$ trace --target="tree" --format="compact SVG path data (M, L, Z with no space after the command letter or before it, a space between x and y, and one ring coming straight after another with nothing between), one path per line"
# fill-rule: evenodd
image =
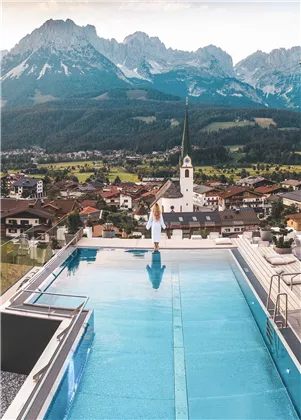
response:
M115 181L114 179L113 185L119 185L121 182L121 180L119 176L116 176Z
M26 190L23 190L22 194L22 198L29 198L31 194L30 191L29 191L25 189Z
M82 222L78 211L74 211L74 212L68 215L67 222L68 233L70 234L74 234L78 232L79 228L82 226Z
M48 184L47 184L45 189L47 198L51 200L55 200L60 194L60 190L56 185Z
M282 201L283 200L278 200L280 201L275 202L272 204L271 215L273 219L277 219L277 220L281 219L283 211L284 211L284 205Z
M292 214L298 213L298 207L294 204L290 205L290 206L285 208L282 214L284 216Z

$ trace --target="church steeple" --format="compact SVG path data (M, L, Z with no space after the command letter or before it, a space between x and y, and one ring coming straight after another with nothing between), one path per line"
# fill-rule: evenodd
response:
M188 96L186 99L186 106L184 124L183 132L181 150L180 163L182 166L184 158L188 155L191 158L192 151L191 146L189 132L188 112Z

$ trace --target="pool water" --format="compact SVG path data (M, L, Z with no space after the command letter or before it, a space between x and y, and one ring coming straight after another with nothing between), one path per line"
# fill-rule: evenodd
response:
M229 251L223 250L164 251L160 253L144 252L127 252L123 250L110 250L80 249L77 256L71 260L47 291L51 291L90 295L89 307L94 309L95 337L93 347L74 400L68 415L68 419L206 419L297 419L298 417L231 268L233 261ZM70 305L70 299L60 298L50 303ZM45 296L39 299L38 303L47 303L49 298Z

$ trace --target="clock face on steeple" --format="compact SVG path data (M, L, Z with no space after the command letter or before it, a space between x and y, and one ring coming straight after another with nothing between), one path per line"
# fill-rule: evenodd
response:
M183 166L192 166L191 159L187 154L183 160Z

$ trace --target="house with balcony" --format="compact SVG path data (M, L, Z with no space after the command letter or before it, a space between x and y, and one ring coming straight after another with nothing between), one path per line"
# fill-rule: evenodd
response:
M227 210L220 212L221 222L221 233L225 236L229 236L233 234L240 234L245 231L254 231L258 230L259 222L257 215L253 209L243 208L244 209L234 211L232 210Z
M23 207L1 212L1 238L6 237L11 238L16 237L32 228L35 228L40 231L42 226L49 229L51 226L53 218L54 218L52 214L42 210L29 207L25 208L21 208Z
M211 232L217 232L224 236L229 236L233 234L240 234L245 231L257 231L259 220L254 210L250 209L244 209L239 211L227 210L221 212L217 211L206 212L176 213L164 213L163 217L167 228L167 234L170 239L172 235L173 230L182 230L183 234L183 238L189 238L194 234L199 234L202 230L207 235Z
M23 177L15 181L12 185L12 190L10 195L18 199L25 198L44 198L43 181L40 179L24 177Z
M194 185L193 192L193 202L194 210L197 211L201 210L202 208L207 207L212 209L216 209L218 207L219 201L219 195L222 191L220 189L203 185Z
M265 214L267 205L266 206L265 198L262 194L246 188L242 187L230 187L222 192L219 197L219 211L230 210L234 210L242 208L249 208L253 209L256 213L260 213ZM270 208L270 204L268 207Z

